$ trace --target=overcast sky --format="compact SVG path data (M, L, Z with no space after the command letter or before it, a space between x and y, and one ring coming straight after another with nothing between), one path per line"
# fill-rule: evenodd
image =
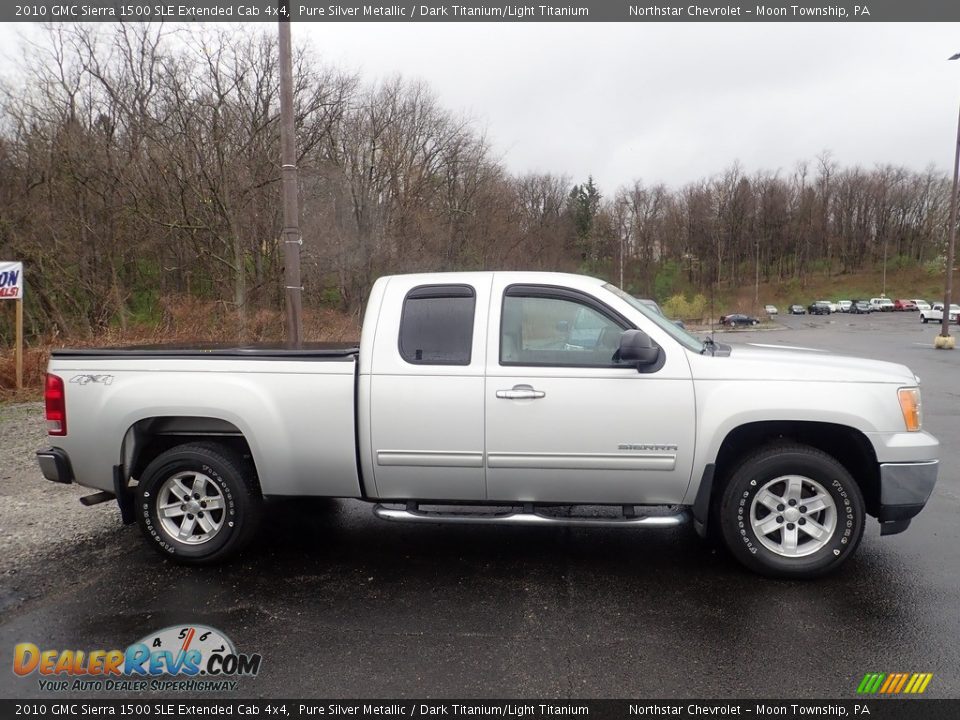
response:
M945 60L960 49L960 24L882 24L849 22L817 24L781 23L557 23L553 24L465 23L302 23L293 25L294 42L309 40L325 62L359 72L366 81L398 74L427 81L447 108L468 114L485 131L505 165L513 172L544 171L566 174L577 182L592 174L606 195L636 179L677 185L716 173L738 159L749 173L760 169L790 171L798 160L812 160L827 148L841 164L898 164L921 170L932 163L945 172L951 171L960 93L960 63ZM0 27L0 42L9 54L16 26ZM253 25L253 29L273 32L274 25Z

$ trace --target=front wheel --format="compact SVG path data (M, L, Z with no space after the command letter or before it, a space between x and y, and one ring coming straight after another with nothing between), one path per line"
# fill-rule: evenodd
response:
M920 318L920 319L923 324L927 324L928 320L925 315L921 315Z
M815 448L795 443L780 442L767 447L745 459L733 473L722 494L719 511L719 519L725 543L733 555L745 566L766 576L795 579L813 578L835 570L853 554L861 540L865 524L865 509L861 491L849 473L835 458Z
M201 442L177 446L159 455L145 470L136 489L136 504L138 524L152 546L162 554L187 564L207 564L221 561L237 553L249 542L258 527L262 510L262 498L253 463L224 444Z

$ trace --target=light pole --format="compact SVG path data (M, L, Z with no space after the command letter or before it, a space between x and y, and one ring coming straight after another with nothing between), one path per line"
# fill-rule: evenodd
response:
M944 303L940 338L949 338L949 320L952 295L952 278L957 227L957 203L958 181L960 177L960 115L958 115L958 124L957 141L955 149L954 173L951 194L946 273ZM936 347L952 348L954 344L942 340ZM956 53L948 59L955 60L960 59L960 53Z
M755 262L755 305L754 309L755 313L759 315L760 310L759 301L759 259L760 255L759 250L759 236L755 240L756 257Z
M887 262L888 240L886 234L884 240L883 267L882 274L882 290L881 297L886 297L885 291L886 289Z

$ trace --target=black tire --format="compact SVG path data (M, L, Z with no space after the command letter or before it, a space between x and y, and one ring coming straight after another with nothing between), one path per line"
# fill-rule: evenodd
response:
M768 446L746 458L733 472L722 494L718 511L720 527L726 545L737 560L750 569L766 576L791 579L810 579L834 571L853 555L861 540L865 525L865 508L861 490L849 473L834 457L814 448L793 442L780 442ZM801 556L786 556L771 549L758 536L751 522L751 513L763 511L761 507L754 508L753 501L761 489L768 483L784 476L798 476L818 484L827 491L834 504L834 519L832 532L821 548ZM784 530L776 530L764 540L774 544L777 537L784 543ZM797 534L805 542L812 542L813 538L797 529ZM776 522L782 522L778 511L770 511ZM804 487L809 493L811 486L804 482Z
M256 533L261 519L263 501L255 469L252 462L224 444L213 442L197 442L177 446L159 455L145 469L136 490L136 516L141 530L152 546L163 555L182 563L200 565L221 562L233 556L245 547ZM209 492L220 493L222 509L207 511L208 517L219 523L219 529L208 539L196 544L189 544L178 539L160 522L158 507L165 482L182 473L199 473L215 486Z
M925 315L921 315L920 317L921 321L923 324L927 324L928 320Z

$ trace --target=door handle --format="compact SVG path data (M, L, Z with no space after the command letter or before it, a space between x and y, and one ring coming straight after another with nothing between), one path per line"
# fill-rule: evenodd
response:
M519 384L508 390L500 390L496 391L496 397L502 399L539 399L545 397L546 393L542 391L535 390L532 386L524 384Z

